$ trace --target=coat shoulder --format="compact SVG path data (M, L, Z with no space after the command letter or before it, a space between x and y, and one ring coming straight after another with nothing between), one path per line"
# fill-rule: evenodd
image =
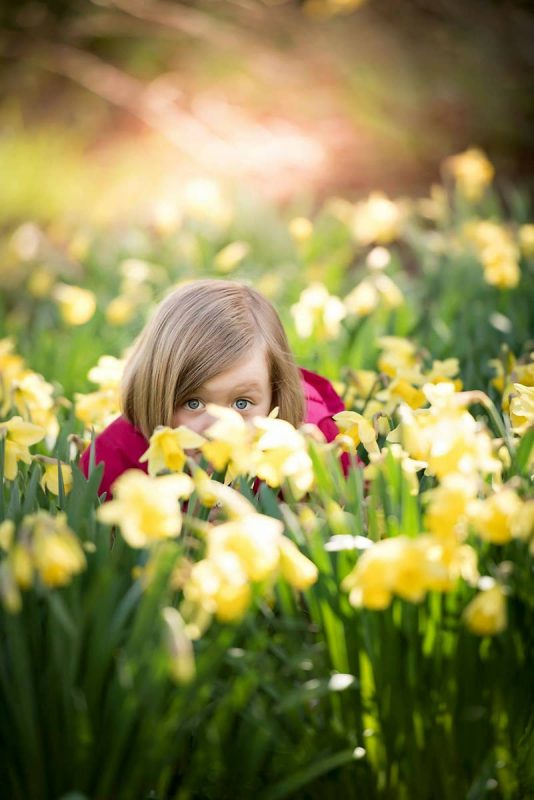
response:
M307 412L308 421L314 422L318 419L331 416L344 410L345 406L342 400L337 393L329 380L322 376L309 370L300 368L304 391L307 404L308 414Z

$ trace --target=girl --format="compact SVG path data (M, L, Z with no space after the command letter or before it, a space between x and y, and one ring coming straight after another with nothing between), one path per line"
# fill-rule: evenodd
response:
M316 424L329 442L339 433L331 416L345 409L344 405L328 380L296 365L280 320L273 306L259 293L250 287L230 281L206 279L191 282L173 291L158 307L154 315L138 338L126 365L121 388L122 415L95 438L95 461L105 463L99 493L106 492L109 500L113 483L126 469L137 468L147 472L147 464L138 460L149 447L148 439L158 425L177 427L183 424L201 434L214 420L205 410L208 403L231 407L250 420L255 416L266 416L278 405L278 416L296 427L305 422ZM87 477L89 467L89 448L82 456L80 466Z

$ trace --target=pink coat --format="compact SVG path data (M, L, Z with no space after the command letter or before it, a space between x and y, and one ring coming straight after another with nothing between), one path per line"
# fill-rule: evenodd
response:
M95 438L95 464L104 463L104 471L98 494L107 493L107 499L111 498L110 486L126 469L137 468L147 473L147 462L140 463L139 459L149 447L149 442L127 419L120 416ZM306 422L316 424L324 435L327 441L332 441L338 433L338 429L331 416L345 409L343 402L327 379L306 369L300 368L306 402ZM87 478L89 467L89 447L83 454L80 460L80 467ZM348 462L347 456L342 456L342 465L346 473Z

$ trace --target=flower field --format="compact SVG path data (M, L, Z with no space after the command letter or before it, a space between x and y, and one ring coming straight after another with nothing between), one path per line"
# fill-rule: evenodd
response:
M356 202L332 196L316 208L302 204L281 210L209 180L192 180L177 191L175 201L155 206L134 221L74 222L66 213L52 222L5 219L2 232L0 343L0 783L10 800L200 800L215 798L401 800L520 800L534 796L534 492L534 226L529 198L513 185L496 189L493 165L475 148L444 160L441 181L420 198L390 198L378 191ZM109 503L97 496L102 469L93 463L87 481L77 463L95 435L119 415L119 384L128 349L156 304L171 287L197 277L229 277L251 284L269 298L280 312L298 363L329 378L344 401L337 440L327 444L312 425L296 429L274 415L246 424L236 411L213 408L216 423L201 436L180 428L155 430L146 455L148 474L132 470L119 477Z

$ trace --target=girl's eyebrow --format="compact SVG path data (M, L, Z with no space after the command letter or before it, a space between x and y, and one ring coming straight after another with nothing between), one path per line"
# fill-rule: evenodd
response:
M261 393L262 389L263 388L259 382L253 381L248 382L244 382L240 384L223 389L223 392L236 395L245 392L256 392ZM198 389L197 394L203 394L208 395L214 391L205 386L203 386Z
M259 383L252 381L251 382L243 383L236 386L231 387L230 391L236 393L248 391L261 391L262 387Z

